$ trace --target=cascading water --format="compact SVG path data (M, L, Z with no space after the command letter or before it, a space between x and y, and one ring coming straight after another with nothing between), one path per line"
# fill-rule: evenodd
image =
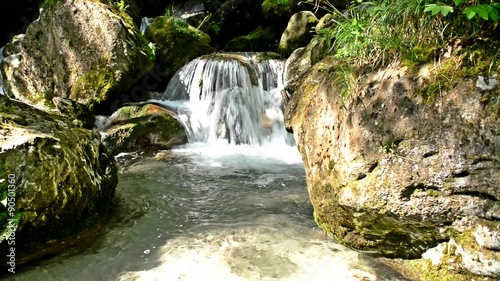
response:
M261 145L276 142L288 144L293 144L293 138L284 131L282 108L284 104L281 91L284 87L282 83L283 61L270 59L259 59L259 55L251 54L216 54L195 59L178 71L170 82L162 98L168 101L184 102L178 109L179 117L187 129L189 142L214 142L224 139L233 144Z

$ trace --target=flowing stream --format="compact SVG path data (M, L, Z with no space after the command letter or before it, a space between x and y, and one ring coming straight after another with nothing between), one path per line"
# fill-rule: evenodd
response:
M388 267L364 254L350 250L332 241L315 225L306 187L303 163L292 139L283 129L281 82L282 61L258 62L246 55L244 59L240 58L212 57L195 60L179 71L167 89L158 98L176 110L181 120L188 126L190 143L155 155L123 154L117 157L120 167L119 182L116 192L116 203L111 214L83 240L61 254L25 268L9 278L16 280L219 280L265 280L297 281L302 280L404 280L400 275Z

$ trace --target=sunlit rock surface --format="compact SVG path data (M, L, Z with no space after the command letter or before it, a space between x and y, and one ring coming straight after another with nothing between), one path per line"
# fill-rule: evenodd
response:
M291 17L286 28L281 37L279 45L279 50L283 55L287 56L291 54L295 49L306 46L313 37L313 33L310 32L313 27L315 27L318 22L318 20L314 14L310 11L303 11L295 14Z
M119 92L127 89L153 66L153 52L130 18L124 14L116 15L107 5L94 1L76 0L74 1L57 1L54 6L46 5L38 21L31 23L21 41L20 48L6 48L6 54L3 65L4 85L5 92L10 96L35 105L50 107L52 98L56 96L72 99L88 106L107 100L116 98Z
M171 115L163 108L152 104L148 104L143 106L129 106L121 108L110 117L108 125L103 130L105 135L104 142L111 152L116 155L122 152L140 150L148 150L169 149L176 145L182 144L187 142L187 138L181 123Z
M103 145L97 132L77 127L62 117L46 113L19 102L10 100L5 96L0 96L0 195L6 195L9 175L15 179L15 207L16 217L22 217L15 235L16 253L19 265L23 254L34 251L42 244L50 240L64 238L81 230L97 221L100 216L110 208L117 181L117 169L116 162ZM3 234L10 215L3 201L0 207L0 227ZM0 245L2 252L6 252L6 242L2 239Z
M310 197L315 211L315 220L324 230L345 244L360 249L378 252L391 257L417 258L428 249L451 239L457 244L456 251L447 252L448 256L460 255L454 262L475 273L498 276L498 245L500 182L500 145L498 105L487 97L495 92L476 89L473 80L462 80L449 90L435 96L433 100L424 100L420 93L418 80L408 76L403 69L386 69L365 75L357 85L356 96L346 96L336 79L338 66L332 61L324 60L315 65L302 81L298 89L292 96L285 113L288 129L292 130L304 160Z

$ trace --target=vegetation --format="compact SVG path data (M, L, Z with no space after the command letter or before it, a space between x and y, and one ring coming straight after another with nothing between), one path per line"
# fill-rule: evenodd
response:
M330 13L332 23L316 30L317 36L325 43L328 53L343 65L340 77L336 78L336 83L342 90L342 99L348 98L353 89L352 83L365 69L374 70L380 67L386 67L395 61L408 68L409 74L416 74L425 65L429 63L427 80L422 91L422 95L425 101L433 101L435 96L454 84L457 77L477 79L478 74L489 77L500 72L500 64L497 59L500 52L500 35L499 18L500 2L473 0L396 0L365 1L356 0L344 11L340 11L328 0L317 0L316 5Z
M334 25L317 31L318 35L323 38L329 47L329 51L339 59L348 60L360 66L373 63L386 63L395 58L407 57L414 61L422 60L422 54L418 50L425 50L432 46L435 48L442 47L454 38L460 38L464 42L474 39L494 38L498 34L498 3L488 4L475 4L479 1L465 3L461 0L453 1L459 4L455 9L449 5L432 3L428 0L403 0L391 1L387 0L368 2L359 0L355 2L344 12L340 12L327 0L320 0L321 7L333 15ZM490 11L486 16L484 11Z
M44 2L42 4L43 7L47 7L49 8L54 7L58 0L44 0Z

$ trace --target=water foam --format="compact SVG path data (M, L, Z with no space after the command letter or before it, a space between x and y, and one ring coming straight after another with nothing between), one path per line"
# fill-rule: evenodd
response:
M288 229L277 230L262 228L245 228L229 230L214 231L190 237L180 237L170 241L162 248L161 265L149 270L124 273L119 280L194 280L205 280L264 281L271 280L275 281L336 280L348 281L353 280L379 280L377 275L362 255L337 244L325 242L317 231L302 229L301 233L295 233L296 230ZM304 231L310 232L309 238L305 238ZM282 218L276 217L275 224Z

